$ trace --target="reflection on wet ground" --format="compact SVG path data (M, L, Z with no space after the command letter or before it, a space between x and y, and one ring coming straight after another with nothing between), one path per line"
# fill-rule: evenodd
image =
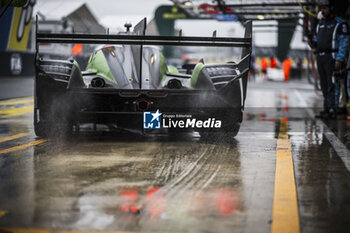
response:
M296 174L296 179L300 211L301 226L304 232L348 232L350 228L350 224L346 216L350 216L350 194L349 196L350 186L349 171L345 168L344 164L337 155L329 142L324 135L324 129L315 121L306 121L305 124L307 131L305 134L297 133L291 134L290 138L295 147L293 151Z
M293 84L269 83L250 86L243 123L239 135L234 139L227 139L227 135L218 135L202 140L197 133L167 135L143 135L128 132L118 133L81 134L68 141L53 140L12 152L0 154L0 211L7 211L0 218L0 227L20 227L70 230L132 231L155 232L271 232L277 145L281 121L288 124L288 134L292 148L301 232L349 232L348 218L350 211L350 185L349 172L345 166L346 156L340 154L329 140L333 135L344 145L344 154L348 145L348 122L344 120L324 122L314 119L313 113L320 105L320 100L306 84ZM12 140L0 142L0 150L28 143L37 140L32 131L31 114L0 119L0 139L22 133L30 133Z
M226 135L204 140L192 134L179 134L173 137L152 135L147 137L124 133L123 135L106 134L79 136L72 141L66 142L52 140L40 146L2 157L1 178L5 182L1 182L1 208L11 211L1 219L4 226L38 227L63 229L118 230L136 231L181 232L189 229L193 232L225 232L235 229L263 228L268 232L271 213L272 193L263 191L273 189L274 158L276 143L274 138L257 140L245 139L224 140ZM15 172L24 170L30 168L30 174ZM257 172L254 163L260 164L261 168ZM257 201L258 196L264 198L265 202ZM269 179L262 178L269 173ZM260 224L255 226L249 222ZM271 130L275 130L273 124Z

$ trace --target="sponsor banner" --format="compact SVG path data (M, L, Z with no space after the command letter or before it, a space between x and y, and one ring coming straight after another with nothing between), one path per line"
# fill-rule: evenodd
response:
M31 26L33 7L35 3L35 0L29 0L27 5L23 7L22 8L18 7L15 8L12 22L12 26L10 35L9 39L8 48L10 50L22 51L26 51L27 49L28 40L30 32Z
M0 51L0 64L2 65L0 71L0 80L2 77L19 76L25 76L30 77L34 75L34 62L35 54L33 53L25 52L13 51L15 52L7 51Z
M162 14L162 18L165 19L184 19L188 18L186 13L181 9L175 6L170 6L168 10Z
M23 7L10 7L8 8L0 22L0 51L4 51L8 50L15 51L26 51L27 49L28 41L31 28L32 16L33 8L36 0L29 0L27 4Z
M190 114L162 114L159 110L151 112L144 112L143 117L144 129L217 129L221 128L222 124L221 120L215 119L216 118L199 119L195 117Z
M236 22L238 21L238 17L236 15L232 14L215 14L211 15L211 16L218 21L231 21Z
M13 53L15 54L12 54L10 62L10 68L13 75L20 75L22 71L23 67L23 64L21 55L17 53Z
M225 13L224 13L221 8L215 5L206 4L202 4L201 3L200 8L208 14L213 18L219 21L238 21L238 17L234 14L234 9L229 7L225 7Z

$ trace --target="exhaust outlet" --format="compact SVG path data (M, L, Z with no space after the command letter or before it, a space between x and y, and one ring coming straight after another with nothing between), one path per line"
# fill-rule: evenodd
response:
M104 79L100 78L93 78L91 81L91 86L94 87L100 88L105 87L106 84Z
M172 79L168 81L167 87L170 89L180 89L182 88L182 84L179 80L175 79Z

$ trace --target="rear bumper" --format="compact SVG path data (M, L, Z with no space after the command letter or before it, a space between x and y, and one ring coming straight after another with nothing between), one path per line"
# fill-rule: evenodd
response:
M188 121L188 119L195 119L203 122L208 120L213 121L218 120L222 122L222 127L226 128L234 123L240 123L242 120L242 109L240 95L238 92L237 97L229 102L218 91L174 91L170 92L154 91L130 91L129 96L126 96L127 92L118 91L104 92L98 92L91 90L81 90L79 91L71 91L69 94L71 100L72 108L76 117L75 121L84 122L116 122L125 126L131 125L141 127L143 127L144 119L144 112L152 112L159 111L162 115L162 125L166 126L168 122L173 120L180 121ZM189 123L189 128L193 129L199 127L193 127ZM130 93L135 93L132 97Z
M244 104L240 90L237 91L233 90L234 95L227 96L219 91L195 90L181 90L173 91L151 90L147 91L129 90L108 90L84 89L68 90L65 95L69 97L69 103L74 105L76 109L86 109L95 112L137 112L161 110L165 112L196 112L213 112L220 111L224 109L229 109L242 110L244 105Z
M129 128L146 129L145 125L147 124L144 113L158 111L162 114L159 121L160 128L165 128L177 131L229 131L233 128L237 129L242 120L242 114L244 102L240 88L235 85L229 93L217 90L124 90L91 88L69 89L63 89L51 88L41 89L42 92L36 102L35 108L35 112L38 116L39 122L47 123L58 118L63 118L74 124L87 123L114 124L118 127ZM54 112L51 108L55 108Z

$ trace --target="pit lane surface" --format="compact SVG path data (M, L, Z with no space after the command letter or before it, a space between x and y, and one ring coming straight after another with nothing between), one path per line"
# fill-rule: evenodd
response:
M0 101L0 227L7 232L63 232L67 230L80 231L181 232L349 232L350 200L349 157L347 133L348 122L344 120L322 122L314 119L314 109L319 107L321 102L310 85L301 81L287 83L249 82L245 118L238 136L232 140L223 135L216 135L208 139L201 139L198 134L178 134L170 137L165 134L144 136L134 132L124 132L81 135L70 140L54 139L50 140L35 138L32 125L32 97Z

